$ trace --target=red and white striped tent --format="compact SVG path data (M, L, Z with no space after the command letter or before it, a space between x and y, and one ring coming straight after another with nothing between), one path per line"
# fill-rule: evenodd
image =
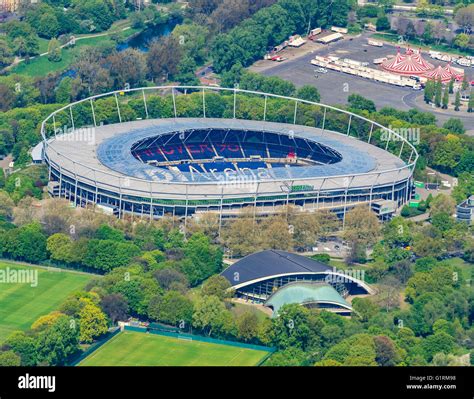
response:
M438 66L437 68L427 72L423 75L426 78L430 80L438 81L440 78L443 83L450 81L452 77L451 73L449 73L446 69L441 66Z
M401 55L399 49L395 58L386 61L381 64L382 68L387 71L398 74L403 75L422 75L426 72L434 68L433 65L425 61L421 55L421 51L415 51L409 48L408 47L405 54Z
M439 66L435 69L424 74L423 76L429 79L436 81L440 79L444 83L449 82L453 77L455 80L459 80L463 78L463 74L461 71L454 68L449 64L444 67Z
M451 74L456 80L462 80L464 76L464 70L459 68L455 68L451 66L451 63L448 63L445 68L445 70Z

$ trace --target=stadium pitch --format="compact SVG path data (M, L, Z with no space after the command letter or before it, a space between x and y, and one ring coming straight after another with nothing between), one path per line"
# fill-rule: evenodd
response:
M37 271L37 285L23 282L6 282L1 284L0 295L0 344L14 331L27 329L40 317L49 313L57 309L70 293L83 288L91 278L91 276L70 271L46 269L6 262L0 262L0 271L8 271L12 273L19 271Z
M120 333L81 362L78 366L257 366L269 352L264 351L212 343L189 340L144 333L126 331Z

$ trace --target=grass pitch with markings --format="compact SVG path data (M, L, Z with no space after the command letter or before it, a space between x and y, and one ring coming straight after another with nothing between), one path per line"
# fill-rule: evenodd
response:
M0 261L0 269L5 269L16 270L20 269L29 270L33 269L38 271L38 283L35 288L28 284L0 282L0 344L14 331L19 330L27 330L40 317L58 309L58 308L71 292L82 289L92 277L91 275L83 274L71 271L41 268L2 261Z
M124 331L115 336L108 342L99 348L80 363L79 366L255 366L269 353L264 351L212 343L181 339L146 333Z

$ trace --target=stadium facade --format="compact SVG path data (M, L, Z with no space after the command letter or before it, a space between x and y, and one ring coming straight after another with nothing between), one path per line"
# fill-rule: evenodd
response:
M222 218L236 216L242 207L253 206L257 215L277 213L284 205L293 204L302 211L311 212L320 209L330 209L343 219L348 209L359 203L369 204L382 218L388 217L410 199L412 191L412 175L418 155L412 144L397 133L361 116L326 105L289 97L243 90L206 87L165 86L107 93L73 103L52 113L42 124L43 156L49 170L49 191L51 195L66 198L80 206L97 205L121 217L127 214L154 219L170 215L186 218L206 212L215 212ZM259 120L238 119L239 96L260 97L264 113ZM157 118L149 115L150 97L154 91L172 98L171 117ZM184 117L180 107L188 89L202 93L202 112L198 117ZM230 111L220 117L211 117L205 98L212 94L233 96ZM292 121L283 123L268 117L267 105L272 100L287 101L294 114ZM313 106L320 110L322 117L315 128L298 123L299 108ZM100 121L97 109L99 100L113 100L117 122L106 124ZM139 98L144 110L143 117L130 120L123 114L127 95L135 101ZM382 145L373 139L376 130L387 137ZM337 119L340 127L335 131L331 118ZM69 120L66 126L58 120L66 116ZM354 137L356 127L365 137ZM84 112L91 114L84 118Z

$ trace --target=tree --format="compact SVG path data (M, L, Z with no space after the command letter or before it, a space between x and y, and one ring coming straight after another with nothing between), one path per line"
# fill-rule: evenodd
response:
M175 290L179 290L178 287L181 287L181 290L185 291L189 284L187 277L182 273L172 268L167 267L167 268L157 270L152 274L162 289L167 290L173 289Z
M462 7L461 7L456 11L455 16L455 20L458 25L463 29L464 33L470 33L474 25L474 8L473 4Z
M296 95L299 99L315 102L319 102L320 100L320 96L319 92L316 87L309 85L304 85L297 90Z
M378 219L374 212L372 212L367 206L356 206L345 214L345 229L343 233L344 239L345 239L353 243L360 243L366 245L373 245L377 240L380 233L380 224Z
M183 85L192 85L196 86L199 85L199 80L195 74L197 67L195 60L191 56L185 55L180 61L177 67L177 72L174 77L178 81Z
M86 266L103 271L109 271L116 267L125 266L129 264L133 257L138 256L140 252L139 248L132 243L126 242L119 242L111 240L103 240L93 239L88 241L86 253L82 263Z
M263 233L264 237L264 244L265 248L272 249L288 250L293 247L293 243L291 231L290 227L284 217L280 216L271 216L266 218L261 222L259 227Z
M50 259L61 262L70 263L71 259L72 239L68 236L64 234L60 233L56 233L47 238L47 250L50 255Z
M198 232L192 235L185 244L184 252L187 258L181 263L181 270L187 277L190 283L193 285L197 284L212 275L220 271L222 266L222 251L216 246L210 243L210 239L203 234Z
M453 94L454 92L454 78L451 78L448 86L449 94Z
M434 197L430 205L430 215L433 216L440 213L445 213L449 215L453 214L455 210L456 203L453 198L445 194L441 193Z
M231 221L223 228L222 237L225 244L232 252L234 256L244 256L264 248L263 247L263 237L259 234L259 230L255 228L255 222L253 219L253 213L251 209L244 209L240 215L236 219Z
M460 109L460 93L458 90L455 95L454 108L455 111L459 111Z
M390 29L390 22L387 16L385 14L379 16L376 21L376 30L379 31L385 31Z
M64 315L60 312L58 311L54 311L50 313L39 318L31 325L31 329L34 331L43 331L47 329L53 325L59 318L63 316Z
M102 55L99 48L93 47L86 47L80 49L79 53L76 57L74 63L74 69L77 73L77 77L74 81L73 89L76 93L77 96L98 94L107 90L111 87L111 83L110 72L104 68L101 63Z
M275 346L281 349L292 347L297 348L302 350L306 350L313 346L317 338L311 324L310 315L308 309L298 304L288 304L283 306L279 309L278 316L272 320L273 324L272 335L272 341Z
M41 231L40 225L36 223L31 223L31 224L23 226L19 228L8 231L5 237L3 248L4 253L13 258L19 260L23 260L28 262L37 263L47 258L46 243L46 236Z
M346 366L373 366L377 365L376 360L376 354L375 345L373 337L367 334L356 334L342 341L328 350L324 357L324 360L333 360Z
M20 366L21 364L21 357L16 354L12 351L6 351L4 352L0 352L0 367L11 367Z
M424 353L425 358L427 361L431 361L434 355L438 353L442 353L449 354L453 350L454 346L454 340L451 336L444 332L438 332L429 336L422 341L422 346Z
M377 304L388 312L400 306L400 291L401 287L400 280L392 276L387 276L382 279L379 283L379 292L377 300Z
M442 83L440 78L435 82L434 89L434 100L436 107L440 107L441 106L442 96Z
M424 101L428 104L432 102L435 94L435 82L432 80L427 80L424 90Z
M358 317L361 321L366 322L376 315L380 312L380 307L369 298L354 298L353 303L353 307Z
M467 112L471 113L474 112L474 91L471 89L470 91L468 105Z
M464 33L461 33L457 35L456 36L454 40L454 45L459 48L464 50L465 49L469 46L470 40L470 36Z
M182 56L182 50L177 39L173 36L169 36L167 37L153 42L149 48L147 55L148 74L152 80L158 80L162 78L168 80L169 76L172 76L178 72L178 65Z
M58 40L53 38L54 39L51 39L48 45L48 60L53 62L57 62L61 61L62 58L61 53L61 49L60 44Z
M194 304L193 322L193 326L201 330L209 336L214 333L225 336L233 330L232 320L232 316L229 311L226 310L224 303L220 301L218 297L210 295L212 296L198 297Z
M237 316L236 321L238 334L238 338L244 341L253 341L258 334L259 320L255 312L245 311Z
M172 35L177 38L180 45L182 47L185 54L192 57L197 65L202 64L205 60L207 56L207 38L209 34L209 29L205 26L194 23L190 24L178 24L173 30Z
M455 168L459 162L462 155L464 151L461 140L459 136L455 134L450 133L441 139L435 148L432 157L432 165L441 169L448 172Z
M27 335L24 331L15 331L8 337L4 343L4 347L7 348L15 353L21 357L21 366L32 366L36 365L37 361L36 344L35 338L30 334Z
M397 364L399 360L399 357L394 343L389 337L385 336L375 336L374 339L375 349L376 355L375 359L379 366L393 366Z
M61 316L48 328L38 334L36 341L36 346L37 362L40 364L44 364L52 366L63 365L67 362L68 358L78 351L79 335L79 329L76 325L73 320L66 316Z
M61 103L69 103L72 99L72 83L73 79L71 77L65 76L67 77L62 78L55 91L56 98L56 102Z
M13 209L15 204L7 193L3 191L0 191L0 219L3 218L7 220L11 220L13 215Z
M284 367L290 367L301 366L305 360L307 356L301 349L293 347L289 347L284 350L280 350L276 352L265 362L265 366L273 367L277 366Z
M110 294L104 296L101 300L100 305L102 309L112 322L114 324L118 321L125 321L128 315L128 304L125 298L122 294Z
M103 225L100 225L95 234L95 238L101 240L110 240L120 242L126 241L125 240L124 232L116 228L110 226L106 224L101 224Z
M123 88L128 84L130 88L138 85L145 80L146 72L146 59L143 52L133 48L129 48L119 52L115 52L106 59L109 64L110 75L113 80L113 84L116 89Z
M201 290L201 294L205 296L214 295L218 297L221 300L232 297L233 293L229 289L231 285L228 280L224 277L219 275L214 275L204 282Z
M349 95L348 99L349 107L353 109L360 110L365 110L369 112L375 112L376 110L375 103L372 101L367 99L360 95L356 94L352 93L354 94Z
M446 85L443 95L442 100L442 107L443 109L447 109L448 108L449 100L449 89Z
M465 133L465 129L463 124L461 120L457 118L450 118L443 124L443 128L450 130L450 132L458 134L463 134Z
M148 313L149 317L155 320L177 326L187 326L192 323L193 311L193 302L182 294L176 291L168 291L162 296L156 296L149 302Z
M8 43L6 39L2 38L0 38L0 70L10 65L13 60L13 52Z
M92 343L94 339L100 337L108 331L107 321L106 316L99 306L95 304L88 298L81 298L80 300L83 304L81 309L78 314L79 318L80 332L79 340L83 343Z

